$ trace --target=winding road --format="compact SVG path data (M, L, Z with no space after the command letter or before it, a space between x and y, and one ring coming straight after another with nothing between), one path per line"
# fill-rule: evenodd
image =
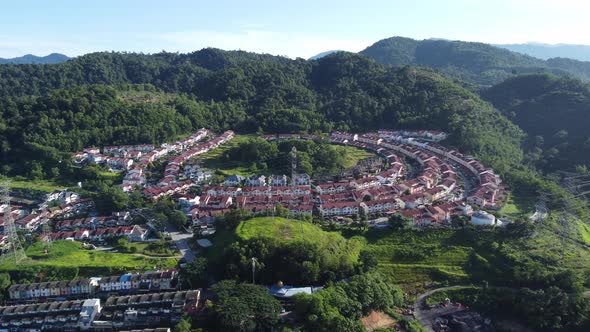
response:
M465 288L471 286L463 285L454 285L456 286L451 286L434 289L422 294L418 296L414 305L414 311L415 317L425 329L429 332L434 332L432 326L435 319L440 316L450 314L458 311L465 310L455 306L444 307L438 310L425 310L424 307L426 298L427 298L433 294L441 291L455 289Z

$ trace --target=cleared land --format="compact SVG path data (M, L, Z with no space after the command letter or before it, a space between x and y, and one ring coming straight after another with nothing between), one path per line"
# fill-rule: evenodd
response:
M258 137L255 135L236 135L233 139L217 148L201 155L198 159L203 161L203 166L211 169L215 169L227 176L228 175L236 174L244 176L248 176L255 174L246 167L239 165L242 163L227 160L223 158L224 153L230 149L239 145L252 138Z
M367 233L368 244L364 249L378 257L378 268L392 282L406 284L404 283L426 282L436 280L442 280L465 281L468 276L466 265L470 256L474 251L473 247L463 240L459 240L454 231L450 230L427 230L423 231L407 230L392 231L384 230L374 230Z
M27 248L26 251L28 258L20 263L17 267L14 262L5 261L0 264L0 270L4 271L17 270L23 266L68 267L79 267L81 271L80 274L84 274L82 270L88 268L93 270L114 268L132 271L139 271L157 268L173 268L176 264L176 259L170 258L150 258L139 255L108 252L82 249L80 242L66 241L55 241L50 249L48 254L45 254L43 244L39 242L35 243Z
M396 321L388 315L380 311L373 311L367 316L362 318L361 321L363 325L368 332L372 332L378 330L384 329L391 328L395 325Z

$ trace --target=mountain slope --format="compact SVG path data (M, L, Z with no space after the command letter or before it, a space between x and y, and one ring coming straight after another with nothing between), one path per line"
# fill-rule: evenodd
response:
M550 73L562 76L572 75L584 79L590 80L590 63L575 61L546 61L497 47L487 44L457 41L437 40L425 40L419 41L407 38L394 37L379 41L361 52L360 53L376 60L381 63L397 66L407 65L428 67L436 69L452 77L483 86L490 86L515 75L535 73Z
M40 96L7 96L0 98L0 142L0 163L21 164L32 158L57 160L61 151L76 151L90 144L150 142L159 142L204 126L215 130L234 129L245 133L264 132L307 132L339 130L366 131L382 128L416 128L445 130L452 134L450 142L500 169L521 160L520 144L521 132L498 112L474 95L431 70L411 68L393 68L356 54L340 52L314 61L295 60L245 53L210 50L201 53L184 55L168 54L147 55L110 53L97 53L54 66L4 66L12 70L27 68L28 73L12 77L12 85L0 85L0 92L5 94L16 87L19 93L32 92ZM155 96L147 104L129 105L121 95L130 84L153 84L134 88ZM158 109L170 115L170 125L152 126L152 121L163 122ZM157 97L164 93L179 96L172 98ZM52 169L52 161L44 165L45 172ZM87 84L110 85L110 87L96 86L76 86Z
M42 57L29 54L20 57L4 59L6 58L0 58L0 64L55 64L65 62L71 59L67 56L59 53L53 53L46 56L42 56Z
M590 101L590 85L575 79L561 78L549 75L528 75L510 79L487 90L482 93L483 98L489 101L526 132L530 136L529 145L531 152L528 157L539 166L549 170L571 168L575 165L582 164L590 166Z

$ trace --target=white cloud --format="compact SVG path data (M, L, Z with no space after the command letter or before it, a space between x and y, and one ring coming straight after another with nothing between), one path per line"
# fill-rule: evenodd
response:
M241 50L287 56L293 58L297 57L308 58L321 52L329 50L343 50L357 52L372 44L375 40L361 39L351 39L331 38L319 35L312 35L293 33L282 33L257 29L245 29L239 32L227 32L203 30L174 32L157 35L154 39L166 41L169 47L174 49L166 50L185 52L192 51L207 47L214 47L229 50Z

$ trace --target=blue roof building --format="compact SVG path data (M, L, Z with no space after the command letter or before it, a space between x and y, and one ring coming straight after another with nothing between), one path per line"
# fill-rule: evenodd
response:
M269 293L275 297L284 299L288 299L297 294L302 294L302 293L310 295L315 293L324 288L322 287L295 287L289 286L283 285L285 286L279 288L277 285L274 285L269 288Z

